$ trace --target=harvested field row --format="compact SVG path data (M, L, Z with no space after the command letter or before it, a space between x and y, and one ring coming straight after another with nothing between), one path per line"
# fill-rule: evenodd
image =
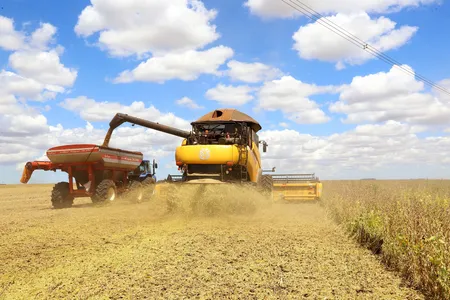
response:
M317 205L264 205L262 200L257 208L244 215L226 213L213 216L201 216L183 213L167 214L167 206L158 198L139 204L132 204L125 200L98 207L91 204L89 199L75 202L73 209L52 210L49 199L51 186L5 186L0 188L0 299L88 298L115 299L128 297L136 299L153 298L193 298L210 299L214 298L331 299L424 299L419 293L403 285L401 279L393 273L386 271L375 256L349 239L344 231L326 216L325 210ZM237 201L244 191L217 191Z

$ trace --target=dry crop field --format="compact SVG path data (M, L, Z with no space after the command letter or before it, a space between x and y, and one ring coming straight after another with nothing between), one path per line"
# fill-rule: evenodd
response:
M49 201L52 185L8 185L0 187L0 299L46 299L50 298L105 299L153 299L158 298L171 299L188 298L205 299L230 298L261 299L425 299L422 294L407 286L399 274L387 270L376 255L349 236L345 228L363 228L369 234L385 240L382 246L390 245L390 230L400 230L402 238L409 243L416 227L413 223L400 224L429 204L417 225L421 228L427 218L439 213L441 207L448 203L433 196L423 201L404 195L395 186L371 190L359 183L345 183L327 182L324 187L326 194L323 205L306 204L298 205L274 205L246 190L225 188L217 191L207 198L208 208L193 214L188 212L168 213L165 203L158 197L139 204L122 199L106 206L94 206L89 199L76 200L73 209L53 210ZM410 258L414 276L427 276L429 270L420 268L420 260L412 255L403 257L402 252L393 246L388 254L404 272L404 259ZM431 248L448 246L448 236L441 236L437 218L435 222L423 228L423 233L435 232L433 236L426 235L424 240ZM387 218L391 211L390 201L398 202L397 210L399 217L393 220ZM217 202L228 200L233 207L247 208L244 213L233 212L229 207ZM187 204L196 194L190 190L182 192ZM382 230L378 222L386 222L390 226ZM338 225L328 214L327 209L343 226ZM432 195L440 195L441 188L436 188ZM359 219L358 215L367 216L366 209L370 217Z
M450 181L444 180L412 180L408 181L335 181L326 183L326 199L325 204L333 218L350 232L355 239L379 255L385 265L402 274L410 285L422 290L424 294L433 299L450 299Z

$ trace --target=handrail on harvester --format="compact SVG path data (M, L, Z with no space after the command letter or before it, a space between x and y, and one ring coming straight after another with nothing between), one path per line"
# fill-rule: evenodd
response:
M273 178L273 182L282 182L286 183L291 182L310 181L316 181L320 180L315 176L315 173L310 174L283 174L269 175Z

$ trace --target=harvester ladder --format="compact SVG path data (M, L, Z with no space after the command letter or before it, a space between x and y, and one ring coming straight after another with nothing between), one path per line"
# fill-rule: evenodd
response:
M248 159L248 150L246 145L240 145L239 148L239 161L241 172L241 181L247 181L248 179L247 165Z

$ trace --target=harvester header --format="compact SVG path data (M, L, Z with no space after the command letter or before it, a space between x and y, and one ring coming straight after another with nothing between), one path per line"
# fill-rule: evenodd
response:
M289 202L306 201L316 201L320 199L322 195L322 184L317 176L313 173L314 174L281 174L271 175L273 182L273 196L274 200L278 201L280 200Z

